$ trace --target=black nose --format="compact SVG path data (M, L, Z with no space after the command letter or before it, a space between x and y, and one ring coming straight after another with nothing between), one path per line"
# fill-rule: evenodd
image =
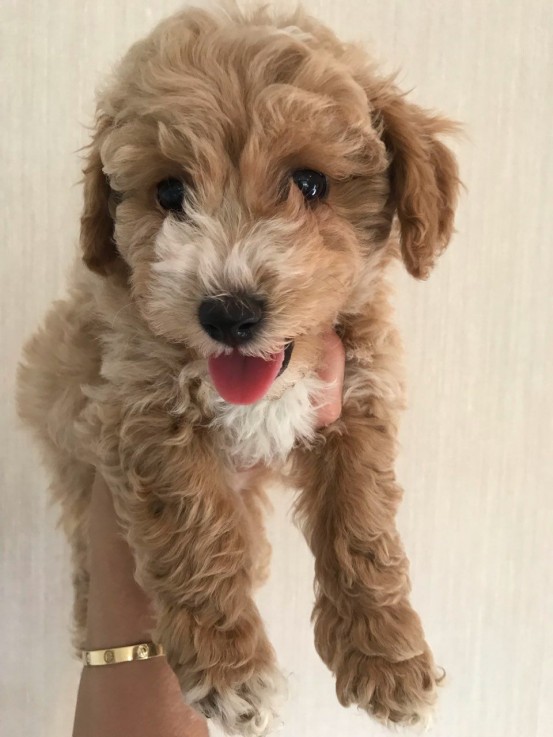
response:
M246 296L229 296L204 299L200 305L199 312L199 319L200 323L209 336L215 340L230 346L235 346L245 343L254 337L260 326L264 313L264 304L262 300L256 297Z

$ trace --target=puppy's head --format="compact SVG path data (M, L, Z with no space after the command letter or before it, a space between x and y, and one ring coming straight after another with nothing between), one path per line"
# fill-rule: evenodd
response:
M124 263L137 307L151 330L169 340L187 344L198 356L208 358L214 382L228 401L251 402L268 392L278 374L293 378L295 369L308 362L318 335L345 314L360 311L370 299L383 266L396 252L389 238L395 214L399 221L401 253L408 271L424 278L451 235L458 182L455 159L436 136L452 126L407 102L390 81L377 77L361 51L341 43L318 23L299 14L278 20L261 11L252 16L191 10L170 18L128 52L99 103L98 122L85 173L85 199L81 239L86 264L105 276Z

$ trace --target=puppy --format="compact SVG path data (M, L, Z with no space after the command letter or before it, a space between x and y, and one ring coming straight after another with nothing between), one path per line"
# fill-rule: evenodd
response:
M75 646L84 645L87 603L87 512L95 468L105 477L113 493L118 516L136 557L138 579L154 602L157 614L156 640L164 645L188 701L233 734L264 736L272 727L283 682L251 591L263 576L268 550L262 523L263 485L271 475L283 475L297 490L296 514L315 559L314 633L317 651L335 676L340 704L356 704L384 722L413 723L425 718L435 699L438 675L418 617L409 602L408 562L393 520L402 494L394 475L398 415L403 405L400 342L394 325L386 273L398 257L414 277L425 278L450 238L459 183L455 159L438 137L454 131L455 125L408 102L389 79L378 75L367 56L300 11L282 17L264 9L246 13L234 9L187 10L169 18L130 50L99 97L95 131L84 171L84 208L81 221L82 258L72 274L68 297L54 304L43 325L27 345L19 377L19 411L40 440L73 554L75 596ZM315 430L316 407L324 402L324 385L318 377L322 334L332 325L343 339L347 354L342 417L327 428Z

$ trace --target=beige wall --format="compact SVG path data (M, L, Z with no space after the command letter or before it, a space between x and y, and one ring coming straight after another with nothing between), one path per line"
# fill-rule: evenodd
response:
M468 140L458 146L468 194L463 198L455 241L429 283L418 284L399 274L398 309L406 335L411 402L404 420L399 474L407 490L400 523L412 562L415 601L423 616L429 638L449 677L433 732L434 737L546 737L553 722L553 457L553 4L548 0L340 0L319 0L305 4L346 36L370 40L376 53L402 69L401 80L419 102L440 107L467 123ZM69 659L69 578L65 544L54 526L56 514L47 508L44 477L28 438L16 428L12 398L14 371L23 336L29 333L51 299L62 292L64 272L75 247L80 200L77 149L86 139L83 124L90 121L92 92L102 73L125 47L178 2L123 0L2 0L0 12L1 283L1 435L0 734L4 737L58 737L69 734L78 667ZM311 562L303 541L285 517L291 498L277 495L271 529L275 547L273 576L260 601L291 686L283 737L353 737L384 734L384 730L353 710L342 710L334 699L332 679L314 655L310 632Z

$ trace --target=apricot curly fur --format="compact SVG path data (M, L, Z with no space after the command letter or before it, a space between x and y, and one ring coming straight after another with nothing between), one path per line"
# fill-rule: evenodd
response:
M386 272L400 254L411 274L424 278L451 236L459 181L455 159L438 137L453 130L452 123L411 103L356 45L345 44L301 10L283 16L265 9L243 12L230 5L210 10L188 9L168 19L129 50L100 94L95 133L87 153L81 233L82 261L74 266L67 298L54 304L43 325L28 342L19 375L19 412L38 437L73 552L75 599L75 647L84 643L88 586L86 529L90 491L96 470L105 477L113 493L117 514L135 555L138 579L154 602L157 614L155 637L165 646L186 698L232 734L265 735L274 725L285 686L251 592L266 576L270 550L263 528L264 487L271 476L285 475L298 489L296 513L315 558L314 638L319 654L335 675L339 702L358 705L382 721L411 723L427 718L439 678L418 617L409 604L408 562L393 520L402 494L394 475L397 427L404 400L400 342L394 326ZM204 297L248 293L263 295L268 305L267 320L244 353L266 358L294 340L291 362L256 409L235 412L218 397L209 377L206 359L221 350L198 323L198 305ZM317 374L323 334L331 324L342 337L347 356L342 418L317 432L314 405L325 400ZM289 176L298 167L325 172L330 188L326 200L308 206ZM156 183L171 176L186 186L184 216L169 215L156 203Z

